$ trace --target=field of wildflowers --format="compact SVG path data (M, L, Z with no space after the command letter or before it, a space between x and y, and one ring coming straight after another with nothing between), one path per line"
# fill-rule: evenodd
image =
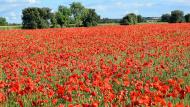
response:
M160 107L164 106L169 107L179 107L190 106L190 24L151 24L127 26L102 26L87 28L64 28L37 30L14 30L0 31L0 106L11 107L75 107L94 107L103 106L120 107L129 106L127 107L142 106L153 106Z

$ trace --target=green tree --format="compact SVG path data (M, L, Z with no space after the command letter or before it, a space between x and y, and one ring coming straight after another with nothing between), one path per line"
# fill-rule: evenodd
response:
M161 17L161 21L164 22L170 22L170 19L171 15L169 14L163 14Z
M50 27L54 28L58 26L57 25L56 15L57 14L53 13L51 15L50 21L52 26Z
M44 28L48 28L49 26L49 22L51 15L51 9L47 8L43 8L29 7L30 8L25 8L22 12L22 20L23 28L30 29Z
M100 20L100 15L99 17L95 11L95 9L88 9L88 12L86 16L84 17L83 22L83 26L87 27L92 26L96 26L97 25L99 20Z
M184 12L180 10L175 10L171 12L170 23L179 23L184 22Z
M38 21L39 21L38 24L38 28L48 28L50 24L49 21L50 23L51 16L52 12L51 14L51 9L47 8L39 8L39 10L38 10L40 14L40 17Z
M138 23L144 22L144 20L142 16L141 15L137 15L137 19Z
M59 6L58 11L56 14L56 18L57 22L61 27L66 26L68 26L70 21L71 11L70 9L64 6Z
M185 16L185 20L186 22L190 22L190 14L186 14Z
M23 23L22 21L23 27L24 28L33 29L37 29L38 25L37 24L37 20L39 20L40 15L38 11L38 8L27 8L23 10L22 13L22 19Z
M8 21L7 23L6 18L2 17L0 17L0 26L4 26L8 25Z
M84 6L79 2L73 2L70 6L72 14L73 18L74 16L75 25L77 26L81 26L82 24L82 20L85 16L87 13L87 12Z
M128 14L122 18L121 22L119 23L122 25L130 25L137 24L137 17L134 13L130 13Z

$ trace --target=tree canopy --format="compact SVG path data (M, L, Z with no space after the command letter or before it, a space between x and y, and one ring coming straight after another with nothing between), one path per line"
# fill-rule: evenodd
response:
M30 7L28 8L23 9L22 14L22 20L23 28L29 29L46 28L53 27L57 27L57 25L61 25L59 26L61 27L65 26L66 27L70 25L70 24L74 24L76 26L74 27L87 26L96 26L100 18L95 11L95 9L90 9L86 8L79 2L72 2L74 3L70 4L70 7L68 7L61 5L59 6L57 11L53 13L52 14L51 9L47 8Z
M65 6L61 6L63 5L59 6L58 11L57 13L56 11L56 18L57 22L61 27L66 26L68 26L70 19L71 14L71 10Z
M170 23L179 23L184 22L184 12L180 10L173 10L175 11L171 11Z
M137 22L139 23L144 22L144 20L142 16L141 15L137 15Z
M82 21L87 14L88 14L88 10L79 2L74 2L70 5L71 13L72 11L72 15L74 18L75 26L79 27L80 25L81 27L83 22Z
M51 17L51 9L47 8L42 8L32 7L28 7L30 8L25 8L22 12L22 20L23 28L30 29L44 28L48 28L49 26L49 21Z
M121 23L120 21L121 25L132 25L137 23L138 21L136 14L132 13L130 13L128 14L122 18Z
M95 9L88 9L88 13L87 14L84 18L83 21L83 25L86 27L92 26L96 26L97 25L99 20L100 20L100 15L99 17L95 11Z
M169 14L163 14L161 17L161 21L164 22L170 22L170 19L171 15Z
M186 14L185 16L185 20L186 22L190 22L190 14Z
M7 23L6 18L2 17L0 17L0 26L4 26L8 25L8 21Z

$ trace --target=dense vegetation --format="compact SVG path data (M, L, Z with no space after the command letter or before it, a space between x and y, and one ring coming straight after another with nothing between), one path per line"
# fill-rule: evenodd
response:
M94 9L87 8L84 6L79 2L73 2L69 6L59 5L57 11L53 12L50 8L45 7L41 8L37 7L29 7L22 10L22 28L27 29L39 29L44 28L73 27L84 27L95 26L99 24L119 23L122 25L133 25L139 23L145 22L149 23L149 22L153 23L158 22L180 23L186 22L190 22L190 14L188 14L184 15L184 12L180 10L175 10L171 11L171 14L163 14L160 19L160 17L144 17L140 15L136 15L135 13L130 13L126 15L121 19L115 19L103 18L101 19ZM0 26L4 26L9 25L4 17L0 17ZM16 28L19 26L15 27Z
M6 21L6 18L2 17L0 17L0 26L5 26L9 23Z
M144 20L142 16L141 15L137 15L133 13L130 13L128 14L122 18L122 20L120 22L121 25L132 25L143 22Z
M23 16L22 18L23 22L22 25L23 23L23 28L29 29L44 28L48 28L50 24L49 22L51 15L50 17L51 13L51 9L47 8L42 8L31 7L24 9L22 12Z
M22 13L23 27L24 28L34 29L39 28L45 28L54 27L58 27L58 25L61 27L67 27L71 24L74 24L75 27L86 26L84 27L92 26L96 26L100 18L99 14L98 16L94 9L89 9L84 7L81 3L77 2L73 2L70 6L71 7L67 7L62 5L61 4L58 8L57 12L53 13L52 14L51 9L47 8L39 8L33 7L25 8Z
M170 12L172 13L170 14L163 14L161 17L161 21L164 22L175 23L190 22L190 14L186 14L184 17L184 12L180 10L175 10Z
M186 22L190 22L190 14L186 14L185 16L185 20Z

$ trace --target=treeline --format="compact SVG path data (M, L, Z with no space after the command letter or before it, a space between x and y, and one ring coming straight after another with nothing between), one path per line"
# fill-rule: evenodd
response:
M137 15L134 13L130 13L126 15L121 19L114 19L104 18L100 19L100 16L96 13L95 9L91 9L84 6L79 2L73 2L69 7L61 5L57 8L59 9L54 12L49 8L47 8L29 7L22 10L22 28L27 29L39 29L44 28L71 27L84 27L95 26L99 24L97 23L119 23L122 25L133 25L139 23L151 21L148 17L142 17L141 15ZM183 11L179 10L175 10L168 14L163 14L160 19L160 17L156 17L154 18L150 17L152 21L156 21L174 23L190 22L190 13L185 15ZM2 17L0 17L0 26L5 26L10 25L6 20L6 18Z
M190 22L190 13L185 15L184 16L184 12L180 10L175 10L171 11L171 14L164 14L162 15L160 20L157 21L162 22L177 23ZM140 15L137 15L133 13L130 13L128 14L122 18L122 20L120 22L121 25L131 25L143 22L147 22L145 21L147 20Z
M99 20L100 20L100 16L95 12L95 9L92 9L86 8L79 2L72 2L74 3L70 4L70 7L65 6L61 5L59 6L57 11L55 12L51 12L51 9L47 8L43 8L33 7L25 8L22 12L22 24L24 29L33 29L42 28L46 28L53 27L51 28L60 27L68 27L72 25L74 27L78 27L82 26L86 27L91 26L95 26L97 25Z
M188 14L184 15L184 12L180 10L175 10L170 12L172 13L170 14L163 14L161 17L161 21L164 22L175 23L190 22L190 14Z

